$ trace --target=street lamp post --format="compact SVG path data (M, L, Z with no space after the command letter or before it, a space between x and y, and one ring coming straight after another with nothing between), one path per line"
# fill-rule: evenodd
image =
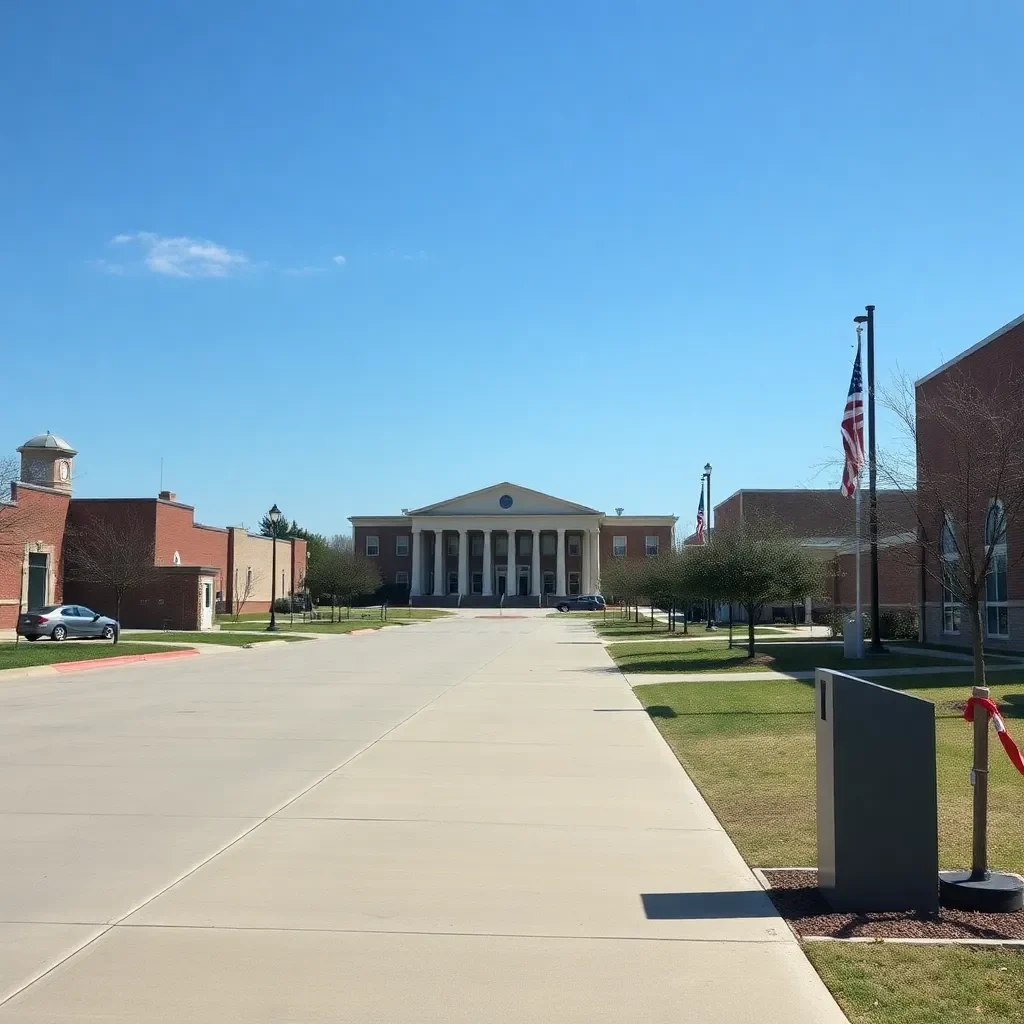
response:
M276 600L276 553L277 525L283 515L275 503L267 514L271 524L272 544L272 585L270 621L266 631L277 631L275 608Z
M709 541L711 540L712 520L711 487L711 479L712 467L710 463L706 463L702 477L706 482L706 534ZM707 629L712 630L715 628L713 610L713 598L708 598L708 614Z
M878 524L876 482L875 403L874 366L874 305L866 305L866 314L854 318L855 323L867 325L867 362L868 418L869 508L871 618L871 635L870 652L875 655L884 651L880 635L880 620L878 574Z

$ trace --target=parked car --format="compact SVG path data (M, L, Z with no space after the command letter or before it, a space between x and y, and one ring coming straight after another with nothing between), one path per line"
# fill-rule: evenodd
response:
M559 612L579 611L603 611L605 607L605 599L600 595L576 595L560 599L555 606Z
M78 605L52 605L19 615L16 632L32 642L44 636L56 641L62 641L68 638L89 638L114 639L119 630L119 624L115 619L100 615L85 607Z

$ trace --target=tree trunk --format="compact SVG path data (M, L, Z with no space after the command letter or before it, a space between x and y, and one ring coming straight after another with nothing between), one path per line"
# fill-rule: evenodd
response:
M733 645L733 606L730 598L729 605L729 634L728 647L731 649Z
M650 605L650 621L651 619L650 629L653 633L654 630L655 614L654 615L655 610L654 601L652 597Z
M115 619L117 623L115 630L113 641L115 645L119 642L120 622L121 615L120 611L121 607L122 595L120 592L115 592Z
M980 600L968 601L968 608L972 629L972 649L974 664L974 677L975 685L983 686L987 685L985 671L983 641L983 626Z
M635 604L635 624L639 624L639 606L638 601Z
M683 631L684 635L688 635L688 607L684 606L683 611Z
M746 607L748 618L748 657L753 658L755 654L755 625L754 621L755 611L753 604L747 604Z

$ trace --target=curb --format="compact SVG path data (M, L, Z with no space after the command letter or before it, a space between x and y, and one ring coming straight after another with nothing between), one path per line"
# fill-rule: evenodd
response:
M63 674L105 667L143 662L168 660L186 657L196 656L200 653L193 648L184 648L179 651L162 652L120 656L103 659L97 659L85 661L58 663L47 667L58 673Z

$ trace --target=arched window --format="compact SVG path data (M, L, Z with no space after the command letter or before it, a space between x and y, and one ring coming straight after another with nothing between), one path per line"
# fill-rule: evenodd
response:
M956 576L959 566L959 554L955 534L955 525L952 517L947 514L944 519L941 536L942 586L942 630L944 634L960 634L961 607L959 589L955 584Z
M985 527L985 544L989 559L986 581L986 632L989 637L1004 638L1009 637L1007 591L1007 528L1004 507L1000 501L992 501L987 512Z

